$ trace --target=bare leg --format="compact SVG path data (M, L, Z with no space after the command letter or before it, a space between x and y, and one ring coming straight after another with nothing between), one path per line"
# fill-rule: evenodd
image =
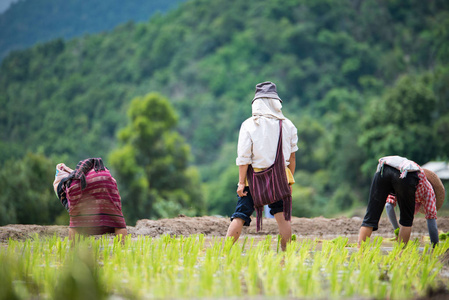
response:
M234 243L238 240L242 231L244 223L245 223L244 220L243 220L239 218L234 218L231 222L231 224L229 225L226 237L233 237L234 241Z
M76 238L77 232L75 228L70 228L70 226L68 232L68 236L70 243L71 247L74 247L76 240Z
M116 236L120 236L120 239L123 244L124 242L125 237L128 233L126 228L115 228L115 234Z
M68 236L69 240L73 240L75 237L76 233L76 229L72 228L69 228L68 231Z
M366 240L367 237L370 237L373 231L373 227L368 227L362 226L361 228L360 226L358 241L358 248L360 248L362 242Z
M398 241L399 243L403 242L405 245L409 241L411 234L412 227L402 226L401 224L398 237Z
M291 241L291 223L290 221L286 221L284 217L283 212L279 212L274 215L275 218L278 224L279 231L281 238L281 245L282 251L286 250L287 243Z

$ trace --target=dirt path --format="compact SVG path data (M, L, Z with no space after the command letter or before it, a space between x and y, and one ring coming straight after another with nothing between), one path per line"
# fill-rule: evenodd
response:
M134 238L138 235L146 235L154 237L164 234L179 235L204 234L208 236L225 236L228 226L230 222L228 218L215 217L211 216L197 217L188 217L181 216L171 219L149 220L147 219L139 220L135 226L128 226L128 231ZM344 217L329 219L321 217L313 218L300 218L292 217L292 229L293 233L300 237L315 237L350 236L357 235L362 220L359 217L349 218ZM6 242L9 238L16 239L24 239L32 237L36 234L40 236L52 236L56 234L62 237L67 236L68 231L66 226L48 226L32 225L12 224L0 227L0 242ZM263 229L257 233L255 224L244 228L243 234L254 235L265 235L269 234L274 235L278 234L277 225L274 219L263 219ZM387 218L382 218L376 235L392 236L393 232L392 227ZM413 227L413 234L419 234L428 235L426 221L424 218L416 218ZM449 232L449 217L440 217L437 221L439 230L443 232Z

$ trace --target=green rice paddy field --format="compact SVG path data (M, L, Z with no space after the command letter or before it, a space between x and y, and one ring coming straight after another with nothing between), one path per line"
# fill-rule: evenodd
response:
M57 236L29 238L25 240L10 239L0 246L0 299L206 299L297 299L416 299L429 296L434 291L447 291L448 279L448 269L445 254L449 247L449 240L442 241L434 250L430 246L428 240L414 239L405 248L390 240L378 236L363 244L359 250L346 236L328 240L295 237L284 253L280 249L277 236L243 237L235 244L222 237L207 237L201 234L187 236L176 236L164 235L154 238L147 236L127 237L122 244L118 239L107 236L82 238L72 248L68 239Z

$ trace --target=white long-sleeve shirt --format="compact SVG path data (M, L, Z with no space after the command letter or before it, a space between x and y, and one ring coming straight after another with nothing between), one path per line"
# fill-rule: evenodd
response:
M273 164L275 159L279 137L279 119L260 117L258 120L259 125L257 125L251 117L244 121L241 126L239 135L236 164L239 165L244 165L251 164L253 168L267 168ZM298 143L297 129L291 121L287 119L283 119L283 153L286 167L290 164L289 160L291 153L298 151L297 141Z

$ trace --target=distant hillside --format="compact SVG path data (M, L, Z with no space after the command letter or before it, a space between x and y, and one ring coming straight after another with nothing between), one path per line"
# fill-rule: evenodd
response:
M16 2L18 0L2 0L4 1L0 1L0 14L1 14L9 8L12 2Z
M12 50L26 48L38 42L45 42L57 38L67 39L77 36L111 30L119 24L131 21L137 22L142 21L147 21L149 17L158 12L165 12L184 0L153 0L149 1L139 0L91 0L87 1L75 0L20 0L11 5L0 17L0 61Z
M228 214L223 203L230 201L233 210L235 195L235 170L236 142L241 122L250 116L255 83L269 80L276 82L285 112L298 128L299 138L295 192L300 209L294 215L326 214L322 210L329 202L328 211L347 209L357 200L365 199L373 169L380 155L404 155L420 163L449 157L449 88L449 2L413 0L392 1L266 0L191 0L166 14L153 17L148 22L123 24L106 33L94 34L69 40L58 39L21 51L13 52L4 59L0 68L0 162L21 158L29 151L54 158L64 157L70 165L86 157L101 156L107 160L108 154L117 147L117 132L127 124L127 111L132 98L157 91L168 98L178 113L178 130L190 145L194 156L192 163L199 166L203 180L210 184L207 197L218 214Z

